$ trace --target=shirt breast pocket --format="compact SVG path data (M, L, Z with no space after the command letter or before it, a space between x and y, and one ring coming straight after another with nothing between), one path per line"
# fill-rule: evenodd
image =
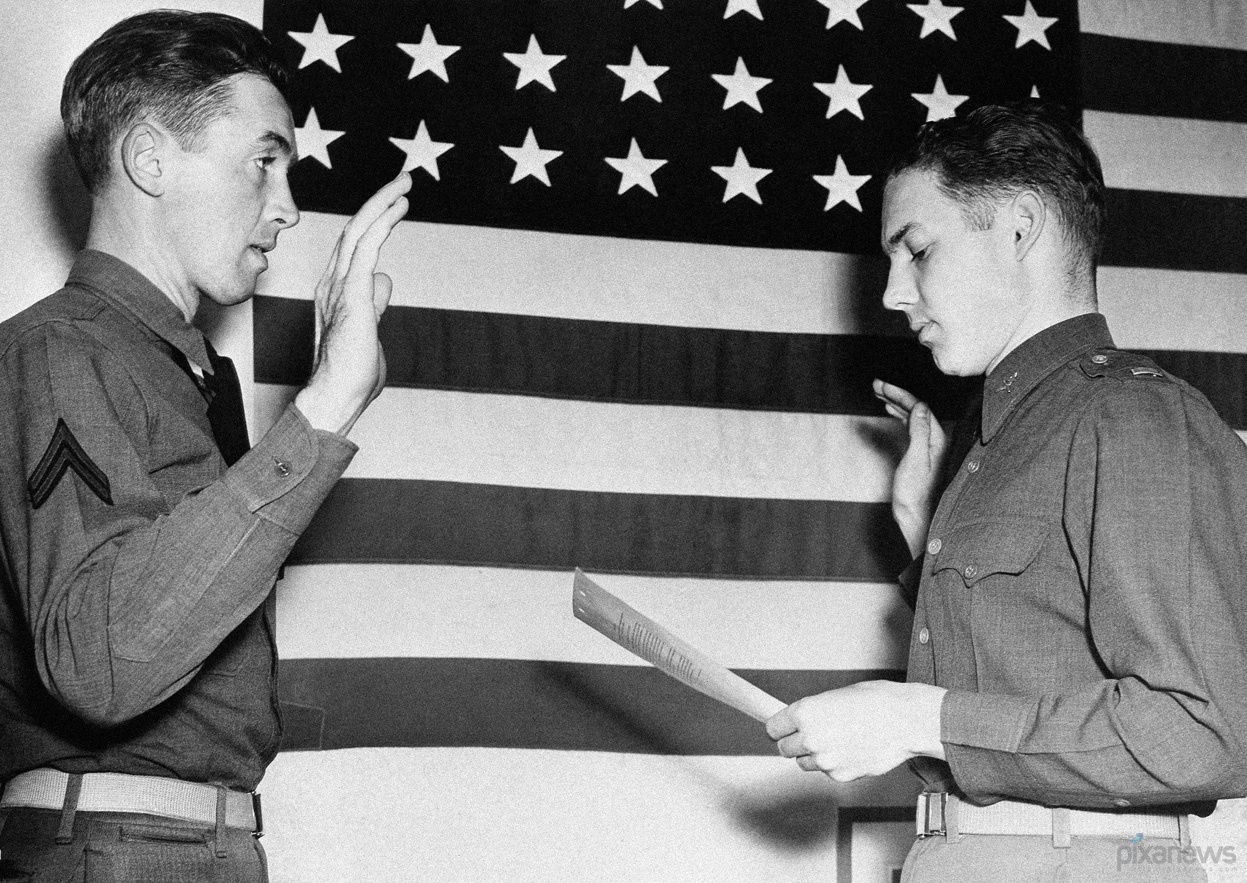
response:
M1052 529L1050 525L1039 519L1016 517L977 521L957 527L942 540L942 548L933 567L934 574L942 580L959 578L965 587L987 590L1001 577L1014 577L1023 573L1034 564Z

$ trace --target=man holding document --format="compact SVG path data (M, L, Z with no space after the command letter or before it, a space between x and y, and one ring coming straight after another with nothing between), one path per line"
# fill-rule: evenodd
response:
M1097 306L1095 269L1104 227L1104 185L1097 156L1075 128L1040 102L1026 102L928 123L887 175L881 239L891 265L883 305L904 313L944 374L985 377L981 410L962 422L951 445L926 405L900 388L876 381L875 393L908 428L910 443L895 476L892 510L916 560L906 575L919 580L907 683L867 682L801 699L771 717L766 728L782 754L840 781L881 774L908 760L924 782L917 840L906 862L903 880L1121 880L1120 848L1133 843L1163 847L1168 860L1131 866L1128 879L1205 880L1189 840L1188 815L1211 813L1217 799L1247 795L1247 449L1198 392L1141 356L1117 350Z

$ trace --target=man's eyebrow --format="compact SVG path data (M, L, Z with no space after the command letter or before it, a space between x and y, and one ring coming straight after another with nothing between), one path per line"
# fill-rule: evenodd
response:
M885 254L890 254L916 225L913 221L907 223L889 237L884 246L884 250Z
M285 136L273 130L269 130L256 139L258 144L275 146L279 150L291 156L293 161L296 155L292 143Z

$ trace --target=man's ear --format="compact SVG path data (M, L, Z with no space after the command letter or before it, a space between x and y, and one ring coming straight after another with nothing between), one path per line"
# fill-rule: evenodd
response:
M1046 204L1034 190L1025 190L1015 196L1011 202L1009 218L1011 223L1015 257L1019 262L1023 260L1038 241L1048 221Z
M120 158L123 169L131 182L148 195L159 196L164 193L167 183L167 153L172 141L171 135L161 128L149 122L139 122L131 126L124 135L121 142Z

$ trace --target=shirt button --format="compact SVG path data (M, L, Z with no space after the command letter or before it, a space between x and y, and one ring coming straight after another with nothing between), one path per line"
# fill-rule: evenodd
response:
M928 643L930 638L929 630L925 627L920 630L918 638L920 644L924 645Z
M932 555L938 555L942 548L942 541L937 538L932 540L928 543L927 552Z
M966 466L966 470L971 474L975 473L979 470L980 466L980 461L976 459L969 461Z
M290 468L285 462L275 459L274 461L276 473L284 478L290 474Z
M1120 807L1125 807L1130 806L1130 801L1124 798L1118 798L1113 801L1114 805Z
M1108 363L1108 357L1103 354L1096 354L1091 357L1091 361L1096 364L1101 365Z
M964 570L964 574L965 578L972 579L976 575L978 571L976 565L967 565Z

